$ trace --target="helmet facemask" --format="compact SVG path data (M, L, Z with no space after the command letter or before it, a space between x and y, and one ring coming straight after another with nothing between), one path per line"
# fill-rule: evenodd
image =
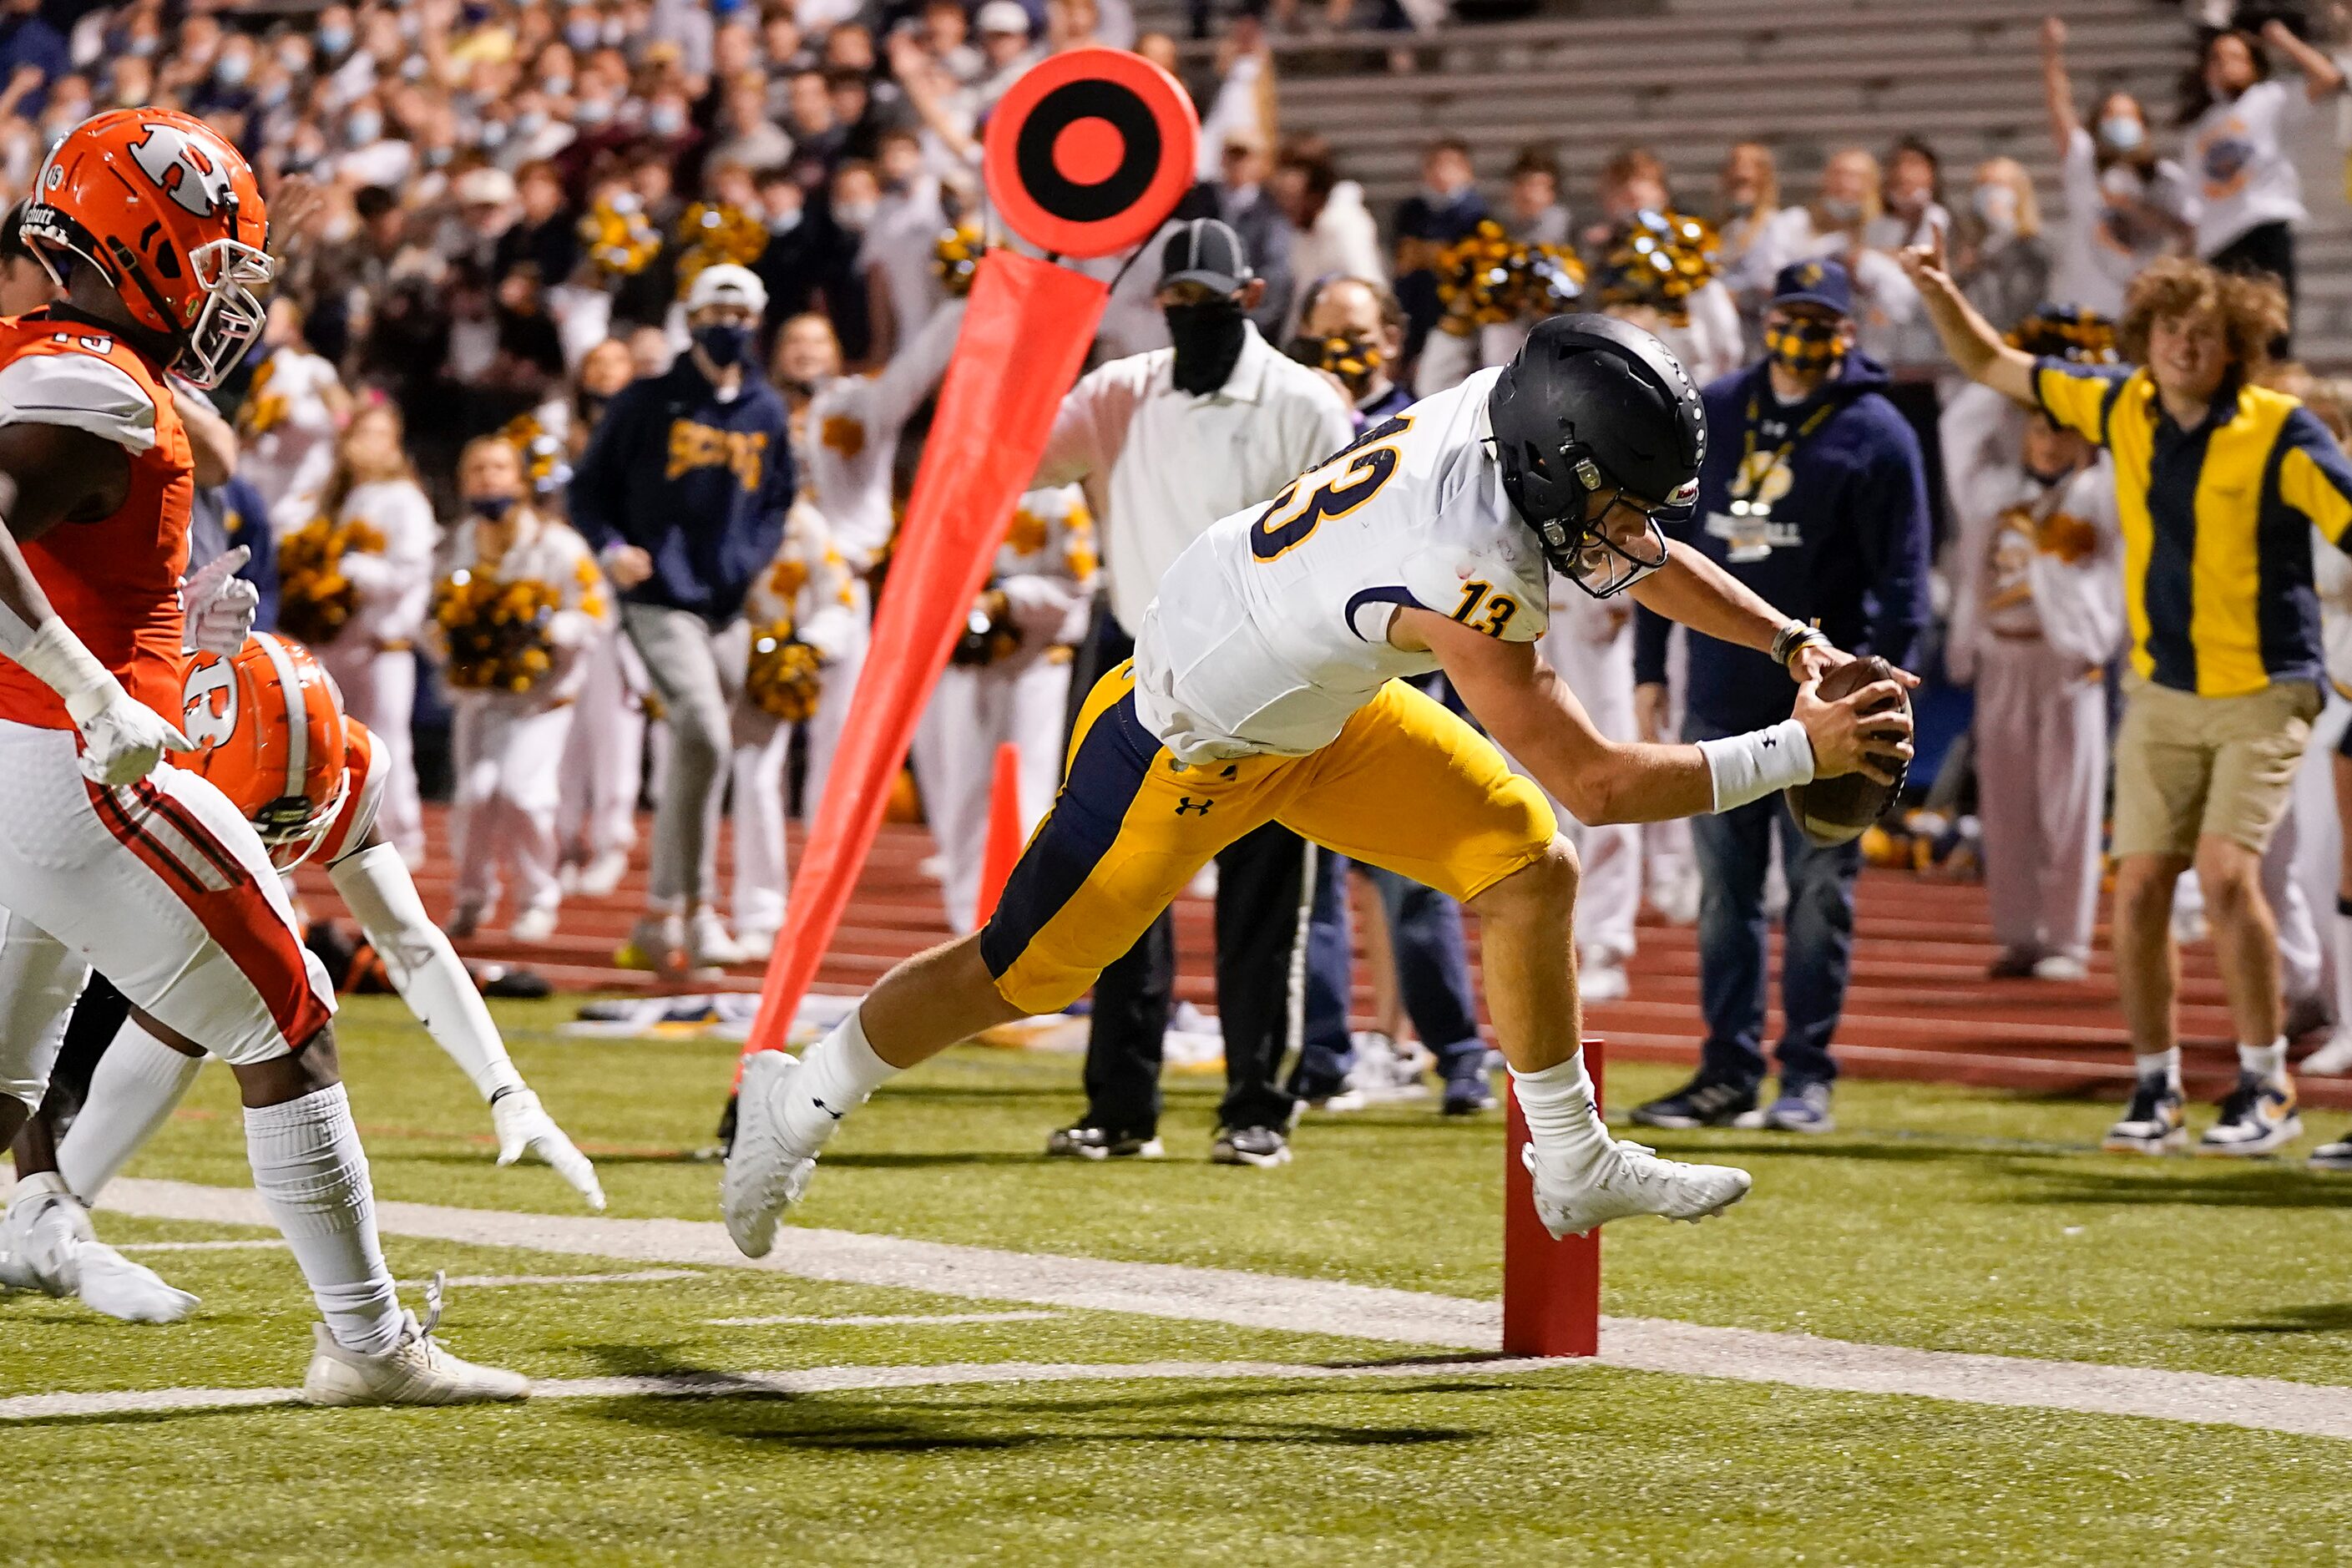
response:
M1686 516L1696 495L1696 480L1686 483L1663 503L1647 503L1610 484L1597 465L1589 456L1569 458L1577 501L1565 515L1535 523L1547 559L1555 569L1596 600L1612 597L1665 565L1670 552L1663 524ZM1595 497L1606 498L1596 510Z
M193 322L185 329L182 353L174 368L202 389L217 386L262 331L267 316L263 295L273 279L275 265L266 252L238 240L222 238L196 247L188 254L188 262L205 300Z

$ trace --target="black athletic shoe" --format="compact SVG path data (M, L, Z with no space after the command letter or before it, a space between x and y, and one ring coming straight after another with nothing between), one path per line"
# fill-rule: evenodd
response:
M737 1128L739 1109L738 1098L730 1092L717 1130L717 1143L719 1160L723 1161L730 1152Z
M1475 1115L1495 1108L1496 1101L1487 1075L1483 1069L1449 1079L1444 1087L1441 1113L1447 1116L1464 1116Z
M1759 1098L1757 1085L1734 1083L1701 1073L1680 1089L1636 1107L1630 1115L1636 1124L1669 1130L1684 1130L1731 1124L1738 1118L1757 1110Z
M1155 1135L1122 1133L1081 1123L1055 1131L1049 1137L1046 1151L1048 1157L1068 1157L1098 1161L1114 1158L1160 1159L1164 1154L1164 1146Z
M1270 1169L1288 1163L1291 1157L1285 1133L1269 1126L1219 1130L1212 1144L1211 1162L1223 1164L1244 1164Z

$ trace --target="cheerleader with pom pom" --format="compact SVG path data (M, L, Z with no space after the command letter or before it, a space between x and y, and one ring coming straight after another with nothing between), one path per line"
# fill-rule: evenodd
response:
M560 900L555 832L560 768L585 668L580 654L610 620L602 574L584 541L569 527L533 506L523 453L502 435L472 440L461 457L457 481L468 516L451 531L448 573L434 595L432 629L456 706L453 851L457 864L457 900L450 933L466 937L480 928L499 901L502 872L512 879L516 911L507 930L514 941L543 941L554 931Z

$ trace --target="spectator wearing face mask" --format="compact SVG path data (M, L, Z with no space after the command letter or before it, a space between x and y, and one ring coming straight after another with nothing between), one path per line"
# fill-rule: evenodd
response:
M1339 177L1329 143L1321 137L1297 137L1285 146L1267 186L1287 218L1292 229L1290 273L1300 284L1300 310L1318 280L1350 278L1380 281L1387 275L1376 222L1365 205L1360 184Z
M1088 374L1065 398L1036 475L1040 486L1080 482L1103 535L1109 606L1094 629L1090 670L1108 669L1128 656L1162 572L1217 519L1265 501L1352 437L1347 406L1318 373L1287 360L1260 336L1249 315L1264 296L1235 233L1215 218L1198 218L1175 227L1160 250L1159 297L1172 346L1111 362ZM1275 826L1246 837L1218 857L1219 1011L1224 1034L1227 1089L1213 1160L1261 1166L1286 1163L1292 1100L1276 1078L1295 1041L1286 994L1295 954L1302 963L1313 881L1307 846ZM1093 1159L1160 1154L1158 1076L1175 970L1171 918L1164 913L1132 951L1105 970L1095 992L1087 1068L1087 1110L1076 1122L1052 1134L1048 1153Z
M2187 127L2186 162L2198 182L2196 247L2200 257L2225 271L2275 279L2285 293L2292 324L2297 288L2294 227L2305 220L2299 174L2282 137L2305 116L2310 107L2344 89L2346 74L2275 17L2264 25L2260 40L2243 30L2227 29L2208 36L2179 108L2179 122ZM2287 58L2304 78L2300 88L2273 78L2265 45Z
M1719 237L1720 279L1730 292L1739 313L1746 353L1751 355L1760 348L1760 320L1774 276L1789 258L1791 220L1802 217L1801 210L1783 209L1777 161L1769 148L1759 142L1742 142L1731 146L1719 171L1717 220Z
M1400 204L1393 225L1396 238L1395 289L1407 314L1406 357L1408 363L1418 358L1422 345L1442 313L1434 266L1444 248L1471 233L1488 212L1477 190L1466 142L1449 135L1432 143L1423 156L1421 189Z
M2041 36L2043 84L2053 137L2060 158L2065 220L2057 236L2056 270L2050 295L2112 319L2121 313L2126 287L2144 267L2159 257L2186 249L2194 242L2197 200L2179 164L2157 155L2147 114L2137 98L2121 91L2099 99L2093 123L2086 126L2078 115L2064 54L2068 36L2064 23L2054 16L2045 20Z
M1261 300L1251 310L1251 318L1263 334L1277 335L1289 319L1293 289L1289 256L1295 237L1290 223L1264 184L1270 166L1265 133L1255 126L1237 126L1225 132L1218 178L1212 190L1217 216L1238 235L1246 255L1262 258L1258 276L1264 286Z
M878 177L872 163L850 158L836 167L831 179L823 223L813 234L812 270L816 295L834 325L850 364L862 367L869 363L874 345L873 319L867 296L868 279L858 265L867 232L879 210L881 191Z
M572 518L622 594L622 622L663 701L670 748L668 781L658 805L647 909L615 962L667 974L741 961L743 953L716 910L716 845L709 827L732 745L730 709L743 669L726 651L753 578L774 557L796 487L786 405L758 370L751 350L766 300L756 276L737 265L717 263L698 272L685 301L692 345L665 376L635 383L613 400L577 468L570 494Z
M856 265L864 279L871 323L869 357L887 363L945 299L932 255L939 236L950 224L941 204L940 181L925 168L920 140L912 130L894 127L878 139L877 172L882 195L862 241Z
M793 141L767 115L765 78L754 68L740 74L726 85L709 156L709 164L734 163L757 173L786 164L793 153Z
M1998 331L2010 331L2046 298L2053 261L2042 236L2040 213L2031 176L2016 160L2003 157L1987 160L1976 169L1969 218L1960 227L1955 274L1970 302Z
M1019 0L987 0L976 12L974 24L984 61L984 69L973 84L977 110L984 113L1040 56L1032 44L1033 19Z

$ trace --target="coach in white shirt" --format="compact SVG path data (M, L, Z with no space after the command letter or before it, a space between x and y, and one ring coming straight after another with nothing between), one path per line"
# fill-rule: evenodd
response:
M1288 360L1262 338L1246 315L1265 293L1232 227L1204 217L1177 226L1163 242L1158 300L1173 345L1111 362L1088 374L1065 398L1035 479L1037 486L1080 482L1102 532L1108 606L1092 638L1096 671L1126 658L1163 571L1217 519L1266 501L1354 437L1348 405L1318 374ZM1276 1079L1302 1014L1294 993L1311 896L1306 845L1273 826L1244 837L1218 857L1218 993L1228 1084L1213 1157L1223 1163L1271 1165L1285 1162L1291 1102ZM1172 921L1164 914L1136 948L1104 972L1097 986L1086 1075L1087 1115L1053 1135L1048 1152L1092 1158L1157 1154L1158 1075L1174 972Z

